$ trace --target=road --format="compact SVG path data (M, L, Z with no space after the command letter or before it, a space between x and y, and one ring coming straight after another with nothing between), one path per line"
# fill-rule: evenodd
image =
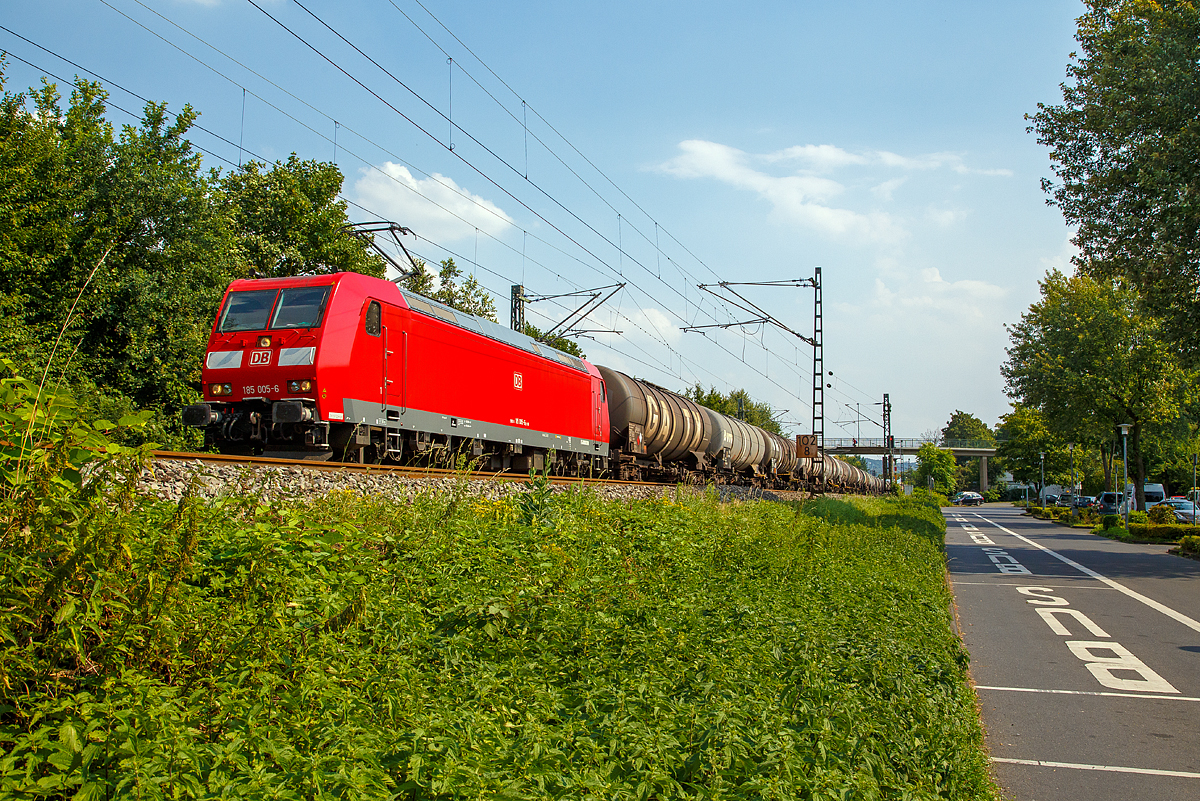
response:
M946 548L958 624L968 651L995 773L1007 796L1024 801L1200 798L1200 562L1166 554L1167 547L1120 543L1021 515L1018 509L1000 505L947 510Z

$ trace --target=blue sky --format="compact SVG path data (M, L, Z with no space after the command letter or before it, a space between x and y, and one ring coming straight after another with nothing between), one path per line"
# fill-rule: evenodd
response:
M777 409L792 434L810 429L811 348L787 332L756 326L684 333L681 327L747 320L695 284L806 278L822 266L825 304L826 436L877 436L880 427L854 418L879 415L872 403L890 393L896 435L913 436L943 425L957 408L993 423L1009 409L999 371L1010 324L1037 298L1037 281L1047 270L1070 263L1070 232L1038 186L1050 163L1023 118L1041 102L1057 102L1081 2L775 3L447 3L436 0L301 0L179 0L41 0L8 6L1 25L107 79L113 104L137 112L143 104L112 83L177 109L189 102L203 114L192 139L216 168L254 157L337 159L353 219L386 217L415 230L414 251L432 261L451 256L495 293L503 320L511 282L546 296L625 281L628 286L592 317L587 327L623 331L580 341L589 358L676 390L697 382L726 390L742 386ZM812 291L805 289L745 288L744 295L801 334L812 334ZM0 47L39 66L38 71L10 57L8 90L34 85L44 71L70 78L80 70L2 30ZM529 319L545 329L567 313L550 301L530 305ZM278 24L288 27L368 88L356 83ZM132 121L114 108L113 122Z

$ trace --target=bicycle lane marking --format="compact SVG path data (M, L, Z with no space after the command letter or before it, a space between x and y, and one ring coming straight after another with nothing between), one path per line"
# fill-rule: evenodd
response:
M1200 633L1200 622L1157 601L1133 590L1055 551L976 513L975 516L1010 535L1052 556L1066 564L1174 620Z

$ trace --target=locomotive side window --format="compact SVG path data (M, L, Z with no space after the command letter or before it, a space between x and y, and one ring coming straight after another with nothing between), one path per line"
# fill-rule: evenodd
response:
M299 287L283 289L271 325L271 329L314 328L320 326L323 314L330 290L329 286Z
M369 305L365 317L365 332L372 336L380 336L381 332L381 304L377 301L372 301Z
M226 304L218 329L219 332L229 332L259 330L267 328L267 321L277 293L276 290L256 290L231 293Z

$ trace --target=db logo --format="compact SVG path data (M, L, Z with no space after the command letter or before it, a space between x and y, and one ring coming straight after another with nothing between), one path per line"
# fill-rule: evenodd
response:
M249 364L252 366L259 365L266 365L270 364L271 355L271 351L267 350L260 350L251 353Z
M519 390L523 390L523 377L522 373L518 372L514 372L513 377L513 383L514 389Z

